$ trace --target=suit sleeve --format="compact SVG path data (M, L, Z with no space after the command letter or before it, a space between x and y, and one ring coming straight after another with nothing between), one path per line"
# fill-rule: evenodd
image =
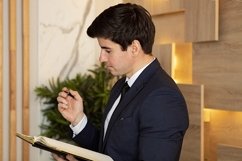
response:
M99 130L96 129L90 122L89 120L87 123L87 124L83 130L77 135L72 139L80 146L84 148L85 148L96 151L98 150L99 134Z
M185 132L188 127L188 114L186 104L183 97L180 93L172 89L164 88L162 89L156 90L147 96L141 108L140 115L140 127L139 146L139 160L148 161L148 160L157 161L178 161L180 155L183 139Z

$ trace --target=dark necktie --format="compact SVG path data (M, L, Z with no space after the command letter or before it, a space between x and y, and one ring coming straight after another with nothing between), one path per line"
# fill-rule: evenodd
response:
M120 101L121 101L126 92L130 89L130 88L127 82L126 81L121 90L121 96Z

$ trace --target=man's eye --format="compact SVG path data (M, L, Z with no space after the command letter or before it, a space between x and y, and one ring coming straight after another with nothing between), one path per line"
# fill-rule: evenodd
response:
M106 53L110 54L111 52L111 50L106 50Z

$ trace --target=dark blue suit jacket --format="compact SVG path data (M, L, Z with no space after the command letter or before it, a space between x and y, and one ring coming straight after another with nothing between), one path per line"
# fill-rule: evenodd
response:
M154 60L140 75L119 104L112 116L106 133L105 138L103 138L103 127L99 133L89 122L82 132L75 137L74 139L80 146L101 152L110 156L116 161L178 161L179 159L183 138L189 123L188 118L188 113L185 101L180 91L175 83L165 71L160 66L158 60ZM107 106L104 115L103 124L106 117L114 102L120 93L121 88L126 78L122 78L113 86Z

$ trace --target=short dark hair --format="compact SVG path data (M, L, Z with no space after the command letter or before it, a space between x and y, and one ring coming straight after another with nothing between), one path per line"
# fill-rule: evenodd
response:
M154 42L155 32L155 27L152 21L151 15L146 9L141 6L136 4L126 3L123 3L110 7L102 12L92 23L87 30L87 35L93 38L98 37L109 39L114 42L120 44L123 50L127 50L127 48L134 40L138 40L140 43L144 52L148 54L152 52L152 47Z

